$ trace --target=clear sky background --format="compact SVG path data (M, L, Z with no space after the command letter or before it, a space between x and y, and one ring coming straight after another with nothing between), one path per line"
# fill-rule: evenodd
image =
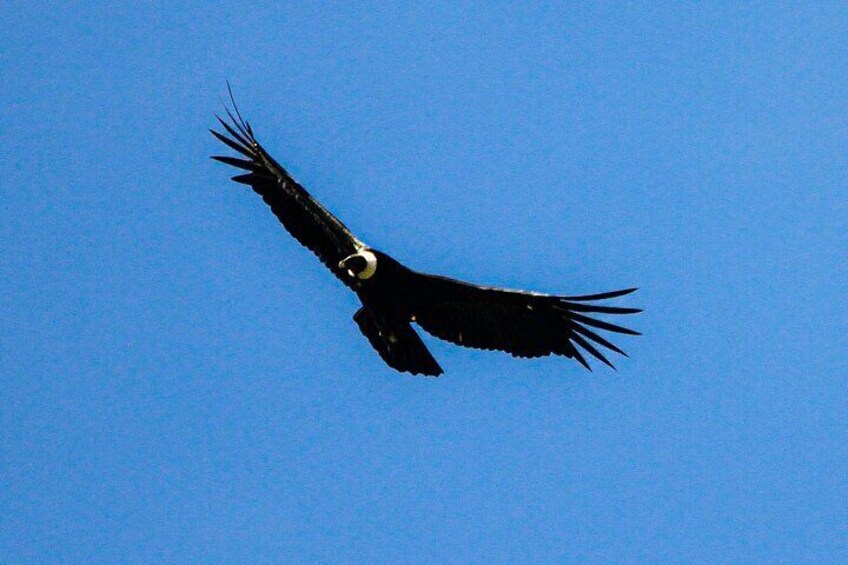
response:
M848 6L844 3L613 3L595 6L428 3L400 8L381 3L264 6L254 2L125 5L5 1L0 9L0 136L0 563L522 562L838 563L848 554L848 299ZM446 373L440 380L402 375L386 368L351 321L358 300L288 235L254 193L227 180L233 171L207 158L223 149L206 131L226 94L225 78L267 149L361 238L414 268L488 284L570 294L642 287L621 303L646 309L629 321L646 335L617 340L632 356L590 373L568 359L516 360L504 354L463 349L424 336Z

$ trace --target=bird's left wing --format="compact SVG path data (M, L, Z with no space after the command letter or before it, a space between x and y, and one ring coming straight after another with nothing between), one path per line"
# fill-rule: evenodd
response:
M236 107L235 116L227 109L229 123L216 115L227 135L210 130L216 138L245 158L214 155L213 159L247 172L232 177L232 180L249 186L260 195L286 229L296 240L309 249L345 284L350 285L350 281L338 267L339 261L356 252L363 244L352 234L348 228L317 201L299 184L288 173L258 142L249 123L242 119Z
M637 313L640 309L600 305L595 302L627 295L636 288L583 296L558 296L480 286L440 276L415 273L412 279L414 287L414 321L430 334L462 346L504 351L518 357L537 357L555 354L573 358L591 370L581 350L612 367L603 349L626 355L623 351L599 334L598 330L639 336L638 332L598 319L590 314L608 314L615 315Z

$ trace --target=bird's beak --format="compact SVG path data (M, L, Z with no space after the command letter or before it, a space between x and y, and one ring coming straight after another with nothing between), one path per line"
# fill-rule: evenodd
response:
M342 260L338 263L338 267L341 271L346 272L348 276L353 277L355 276L354 272L350 269L347 266L347 264L349 257Z

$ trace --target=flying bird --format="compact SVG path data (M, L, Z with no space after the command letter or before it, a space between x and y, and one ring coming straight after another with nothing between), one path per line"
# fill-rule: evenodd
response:
M627 356L622 350L600 335L599 331L635 335L639 332L596 318L595 314L620 315L638 313L640 309L602 305L597 302L630 294L635 288L578 296L562 296L482 286L413 270L384 253L364 243L291 177L257 140L250 124L242 118L230 91L233 110L225 106L229 122L216 115L225 133L209 130L215 137L241 156L215 156L211 158L244 171L231 179L249 186L259 195L290 234L313 253L340 281L357 294L363 306L352 316L361 331L386 364L400 372L437 376L444 372L413 327L413 323L435 337L466 347L507 352L516 357L531 358L554 354L574 359L591 371L583 352L613 368L607 350Z

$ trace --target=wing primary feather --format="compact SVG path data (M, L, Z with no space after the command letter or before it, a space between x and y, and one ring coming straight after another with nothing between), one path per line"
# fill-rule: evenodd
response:
M570 316L573 320L590 326L599 328L607 331L630 335L641 335L639 332L599 320L594 319L577 313L571 312Z
M626 357L630 357L622 350L602 337L578 324L574 323L572 327L574 331L609 349Z
M226 156L211 156L212 159L234 167L253 172L261 169L261 167L250 161L240 159Z
M594 305L590 305L561 301L558 305L571 311L593 313L620 314L629 314L638 313L642 311L641 309Z
M228 80L226 82L230 99L237 116L239 117L237 122L234 118L233 121L246 136L250 136L244 126L245 122L241 115L238 107L235 101L232 89L230 84Z
M226 123L222 122L224 126L233 136L242 141L246 150L250 151L249 156L253 158L259 157L266 162L266 166L274 166L283 169L267 152L263 147L254 140L252 132L246 133L242 126L238 126L238 122L229 109L225 107L225 110L230 118L237 126L244 136L250 136L248 141L238 134L229 126ZM216 115L219 120L221 119Z
M588 370L591 372L593 372L591 367L583 356L576 347L572 347L572 352L574 360L575 359Z
M225 105L225 110L235 126L241 133L244 137L249 137L247 130L241 122L241 117L237 120L230 110Z
M231 180L235 181L235 182L251 186L255 185L256 183L261 177L253 173L248 173L231 177Z
M222 134L221 134L214 130L210 129L209 131L220 141L227 145L227 146L236 151L247 157L252 158L256 157L248 149L231 140Z
M238 175L229 178L235 181L255 188L260 181L273 181L273 178L266 175L262 175L255 173L248 173L243 175ZM268 202L270 197L263 193L262 197L265 202Z
M630 294L638 290L638 287L602 293L586 295L572 296L563 296L562 298L567 301L589 301L610 299Z
M251 147L253 146L252 142L247 139L234 129L219 116L216 114L216 118L221 124L234 138L240 142L246 147Z
M575 334L572 334L571 338L579 345L589 353L596 358L611 368L615 370L614 365L602 354L594 347L588 342L580 336Z

